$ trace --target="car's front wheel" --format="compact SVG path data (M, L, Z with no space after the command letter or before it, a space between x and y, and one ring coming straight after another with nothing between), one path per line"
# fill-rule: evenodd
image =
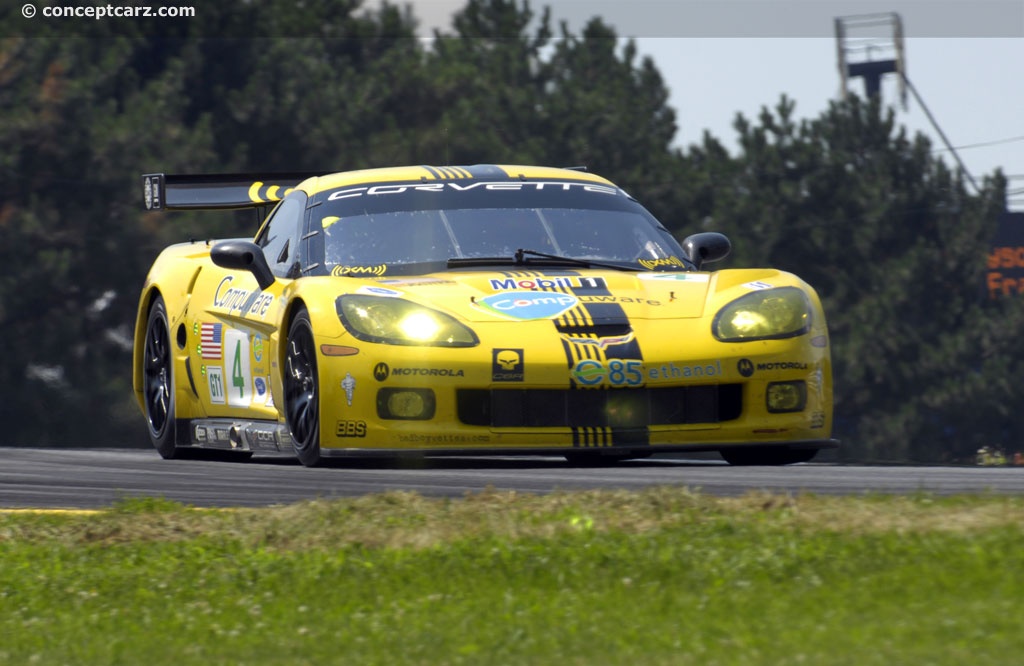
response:
M173 363L170 334L166 307L162 297L158 296L153 302L148 315L144 348L143 377L144 408L150 437L156 449L164 459L176 458L180 450L176 445Z
M283 381L285 416L293 442L294 450L301 463L306 466L315 466L321 463L319 411L319 385L316 351L311 322L307 311L303 308L296 313L289 328L286 349Z

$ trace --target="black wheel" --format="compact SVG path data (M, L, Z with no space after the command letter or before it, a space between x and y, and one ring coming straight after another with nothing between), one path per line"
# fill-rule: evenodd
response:
M783 446L771 446L767 447L747 447L721 450L720 453L725 461L732 465L745 465L776 466L807 462L813 459L817 453L817 449L794 449Z
M319 413L319 395L316 350L310 319L307 311L303 307L296 314L290 326L286 345L285 368L283 379L285 417L289 427L296 455L304 466L315 466L321 463Z
M164 459L176 458L181 453L176 444L175 413L173 363L170 334L166 308L162 297L158 296L151 306L147 322L144 351L143 378L144 408L150 437L156 449Z

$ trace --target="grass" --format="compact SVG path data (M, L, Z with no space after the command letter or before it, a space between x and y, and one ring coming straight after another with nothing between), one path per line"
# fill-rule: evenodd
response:
M259 509L197 510L158 499L129 500L92 515L0 513L0 664L421 664L1017 664L1024 652L1024 497L869 496L852 498L750 494L740 498L717 498L667 487L643 492L580 492L538 496L489 491L452 501L398 493Z

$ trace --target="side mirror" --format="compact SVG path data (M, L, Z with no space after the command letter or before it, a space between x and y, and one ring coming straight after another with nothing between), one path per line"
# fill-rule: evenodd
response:
M683 242L682 245L690 261L694 263L698 270L706 263L718 261L728 256L731 250L731 244L728 238L721 233L713 232L703 232L688 236Z
M275 282L275 277L271 271L261 248L251 241L241 240L228 240L217 243L211 248L210 257L214 264L224 268L249 271L254 275L261 290L265 290Z

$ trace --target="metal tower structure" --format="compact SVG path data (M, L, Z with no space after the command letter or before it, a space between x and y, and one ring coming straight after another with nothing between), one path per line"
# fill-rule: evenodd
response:
M841 86L841 96L845 99L848 94L849 78L860 77L864 79L865 93L868 98L881 95L881 78L886 74L897 73L900 99L903 108L907 109L907 90L906 63L902 20L897 13L877 13L834 18Z

